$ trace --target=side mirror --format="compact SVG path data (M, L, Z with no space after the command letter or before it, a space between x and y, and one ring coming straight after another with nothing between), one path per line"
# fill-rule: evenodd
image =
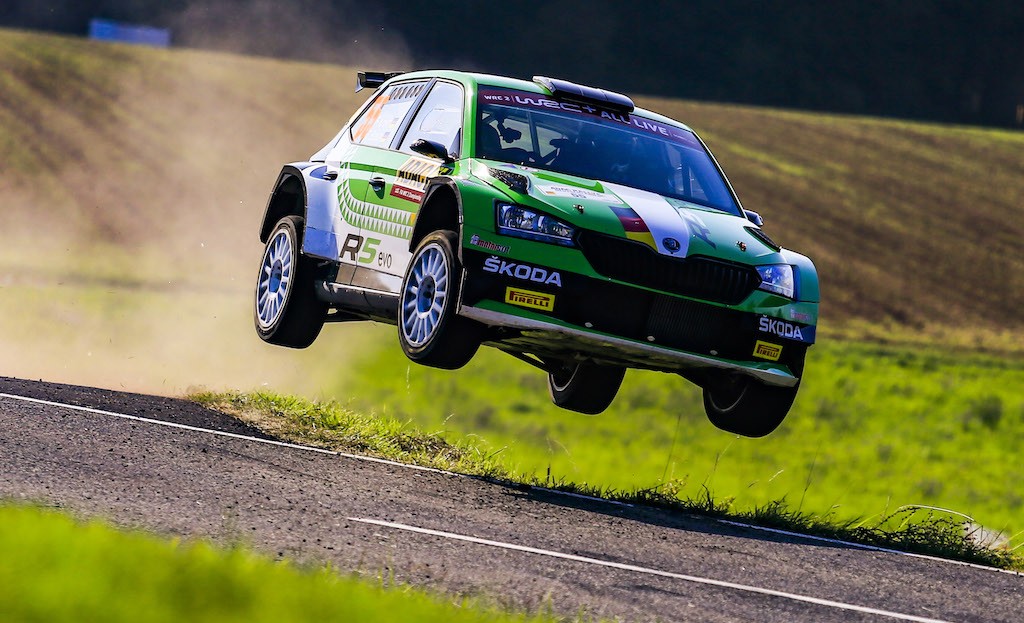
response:
M755 225L759 227L763 225L763 219L757 212L750 210L743 209L743 211L746 218Z
M441 160L446 164L450 164L454 162L446 147L435 141L424 139L417 139L409 147L412 151L428 157Z

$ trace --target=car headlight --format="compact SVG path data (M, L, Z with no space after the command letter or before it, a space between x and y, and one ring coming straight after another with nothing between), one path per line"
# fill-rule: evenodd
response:
M532 209L512 204L499 202L497 206L497 230L499 234L529 239L572 247L575 228L565 222Z
M762 281L759 287L761 289L770 292L792 299L795 293L795 283L793 266L788 265L770 265L756 267Z

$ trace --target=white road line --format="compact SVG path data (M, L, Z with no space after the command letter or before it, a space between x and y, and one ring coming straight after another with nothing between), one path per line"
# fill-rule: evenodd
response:
M173 428L305 451L367 462L377 463L411 470L434 473L462 478L479 478L464 474L373 457L323 449L310 446L279 441L181 424L87 407L5 393L0 393L1 398L45 405ZM712 520L728 525L775 533L804 539L825 542L868 551L876 551L944 563L1020 576L1022 573L960 561L889 549L868 545L764 527L728 520L691 515L700 520ZM538 486L531 486L532 490L630 508L635 506L628 503Z
M338 455L339 453L324 449L255 437L165 421L119 413L98 409L15 395L0 392L0 398L5 398L95 414L109 416L133 421L225 437L289 448L303 450L330 455Z
M340 457L360 461L376 463L418 471L434 473L462 478L481 479L478 477L429 467L410 464L374 457L324 449L305 445L255 437L246 435L187 425L166 421L125 414L99 409L0 392L0 398L4 398L94 414L102 415L144 423L258 443ZM592 496L531 485L531 489L553 494L619 506L631 507L634 505L614 500L609 500Z
M680 580L700 584L792 600L837 609L880 616L919 623L949 623L942 620L901 613L776 590L649 568L526 546L391 522L365 518L347 517L351 521L493 547L617 569Z

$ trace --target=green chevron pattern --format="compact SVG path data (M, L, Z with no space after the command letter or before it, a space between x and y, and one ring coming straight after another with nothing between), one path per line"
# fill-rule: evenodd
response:
M351 189L351 176L350 169L346 166L342 166L340 173L340 179L338 187L339 209L344 220L364 231L377 233L407 239L411 237L412 231L411 226L414 214L407 211L391 208L356 199Z

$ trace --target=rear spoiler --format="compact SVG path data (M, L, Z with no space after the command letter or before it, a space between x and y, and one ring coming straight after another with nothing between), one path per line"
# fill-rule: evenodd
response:
M396 76L400 75L405 72L381 72L365 71L357 73L357 83L355 91L358 92L365 88L376 89L386 81Z
M621 94L601 89L578 84L567 81L540 76L534 76L532 81L548 89L552 96L556 99L560 99L581 104L590 104L607 110L629 114L634 111L634 103L629 97Z

